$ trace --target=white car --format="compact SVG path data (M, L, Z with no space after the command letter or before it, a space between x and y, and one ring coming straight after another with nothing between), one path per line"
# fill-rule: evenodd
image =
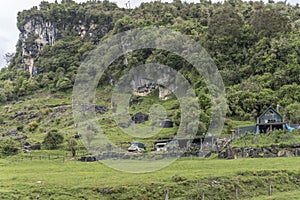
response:
M140 142L132 142L130 147L128 149L129 152L141 152L145 150L146 150L146 148L144 144Z

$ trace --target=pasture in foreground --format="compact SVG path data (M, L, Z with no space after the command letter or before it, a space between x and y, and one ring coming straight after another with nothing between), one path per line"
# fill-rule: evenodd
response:
M295 199L299 196L300 180L300 159L296 157L265 159L267 158L253 159L221 160L217 159L182 158L173 163L169 166L158 171L148 173L136 174L116 171L98 162L88 163L71 160L65 160L64 163L61 159L53 160L20 160L19 157L13 157L6 159L0 159L0 199L58 199L164 199L165 190L169 190L169 195L170 199L199 199L204 191L205 199L235 199L236 190L240 199L250 199L255 197L255 199ZM272 181L272 195L268 197L269 180Z

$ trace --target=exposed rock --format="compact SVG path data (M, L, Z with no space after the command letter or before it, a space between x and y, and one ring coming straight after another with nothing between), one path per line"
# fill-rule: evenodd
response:
M18 136L17 133L17 129L15 128L13 129L10 130L10 132L9 130L5 136Z
M28 119L32 119L36 117L34 113L30 113L28 116Z
M22 116L26 114L26 112L18 111L19 112L15 113L15 115L10 117L9 119L11 119L11 120L16 118L20 116Z
M102 105L88 104L83 104L79 106L82 108L80 108L82 112L86 112L91 110L94 109L97 114L106 114L104 113L108 112L108 108L107 107Z
M165 119L161 121L161 127L164 128L172 128L174 123L173 122L173 121L169 119Z
M106 114L104 113L108 112L108 108L106 106L100 105L95 105L95 112L98 114Z
M19 41L21 45L20 46L22 50L22 61L25 65L24 67L22 66L24 70L28 70L30 72L30 76L34 76L38 74L38 70L36 67L34 62L42 48L47 45L52 46L66 34L66 32L75 31L82 39L86 40L90 40L97 41L109 32L112 27L110 23L113 23L109 20L102 23L103 24L96 23L92 20L85 20L85 17L82 17L82 20L74 20L67 26L58 21L64 21L63 17L52 20L42 15L36 14L32 14L25 17L23 23L18 23L18 27L20 31Z
M132 99L130 100L129 105L131 106L135 104L139 104L144 101L143 100L141 97L136 97L138 98Z
M31 150L31 146L29 142L25 142L23 145L23 149L26 150Z
M5 134L2 134L3 137L13 137L13 139L18 140L26 140L27 138L28 137L24 134L21 134L17 132L19 131L15 128L16 129L13 129L9 131Z
M133 94L139 96L146 96L150 94L155 90L158 89L159 91L159 98L165 100L167 99L167 95L171 94L175 89L175 80L176 78L173 73L169 69L162 67L158 67L157 69L153 70L149 69L151 68L147 68L144 70L136 70L133 75L132 73L128 81L129 82L130 82L131 89L134 91Z
M133 116L132 117L132 121L133 119L134 123L139 124L137 123L142 123L146 121L148 121L149 116L146 114L139 112L137 113Z
M23 121L25 118L23 114L21 117L20 115L19 119L18 117L19 121Z
M36 143L33 145L31 145L31 150L40 150L41 149L41 145L38 141L38 143Z
M41 148L41 144L40 143L36 143L33 145L32 146L29 142L25 142L23 145L23 149L26 150L30 151L31 150L40 150Z
M263 157L266 158L275 158L277 156L274 154L264 154Z
M219 159L220 158L227 159L233 159L233 154L232 150L228 149L226 149L224 150L218 154Z
M295 144L291 144L291 148L300 148L300 143L293 143Z
M48 45L52 46L57 39L59 39L60 35L58 28L55 24L51 22L46 20L41 16L35 15L37 16L32 17L28 19L27 20L23 26L19 26L20 32L21 30L20 37L20 41L22 44L22 52L23 60L26 66L27 66L31 76L37 75L37 70L35 67L34 62L34 58L36 58L37 57L39 52L43 46ZM28 43L31 39L32 41L33 42Z
M247 147L243 148L239 147L235 147L223 149L219 154L219 158L225 158L229 159L234 158L247 158L249 157L254 158L265 157L263 158L283 157L300 156L300 150L291 147L279 148L280 145L273 145L270 147L265 147L257 148Z
M290 157L295 155L291 152L287 150L280 150L277 155L279 157Z
M163 87L160 86L159 89L159 98L163 100L167 100L170 98L166 97L173 92L171 91L167 88Z

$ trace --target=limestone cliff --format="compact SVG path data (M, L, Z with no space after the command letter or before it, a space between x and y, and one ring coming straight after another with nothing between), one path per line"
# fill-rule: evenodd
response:
M24 26L19 27L20 31L19 40L21 44L22 52L22 60L26 68L28 67L31 76L37 74L37 70L34 64L34 59L38 56L39 52L43 47L43 46L48 45L52 46L55 42L58 38L59 40L60 32L54 23L45 20L40 16L35 16L35 17L28 19L24 25Z
M66 36L70 36L77 37L84 41L90 41L96 43L113 28L113 15L106 11L116 7L116 5L112 3L106 5L100 2L90 2L83 4L77 4L72 1L68 1L70 4L63 4L42 2L39 7L33 7L32 9L23 11L18 14L18 28L20 32L18 46L16 55L19 57L18 64L19 68L23 68L25 70L29 70L31 76L37 75L39 71L39 66L36 66L36 60L38 57L41 50L46 46L53 46L58 41Z

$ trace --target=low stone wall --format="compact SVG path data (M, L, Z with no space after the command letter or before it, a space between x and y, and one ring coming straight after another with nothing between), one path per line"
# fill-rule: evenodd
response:
M300 156L300 144L296 143L298 144L285 145L287 144L273 145L272 145L268 147L229 147L219 152L218 157L220 158L227 159L248 158L266 158L279 157L283 157Z

